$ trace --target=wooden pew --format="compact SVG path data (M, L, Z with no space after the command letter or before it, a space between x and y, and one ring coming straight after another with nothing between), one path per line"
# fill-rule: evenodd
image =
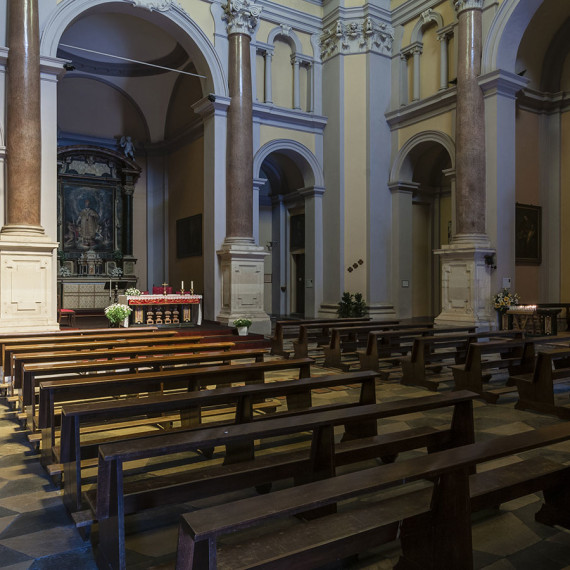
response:
M81 510L81 461L97 457L98 446L109 441L133 440L152 435L147 432L134 435L117 436L111 437L103 432L100 437L94 439L91 432L88 442L81 443L81 428L88 424L97 424L110 430L104 422L137 418L145 414L157 415L175 412L181 414L182 426L176 430L184 430L265 420L268 415L254 416L254 404L268 398L287 397L287 411L272 413L271 417L291 415L300 411L312 411L376 403L375 384L376 372L366 371L342 375L324 376L217 389L117 401L67 405L63 407L60 451L54 447L54 457L64 465L64 501L69 511L73 512ZM338 404L312 407L311 390L341 386L360 383L360 398L356 403ZM235 411L232 419L201 425L200 411L206 406L235 405ZM427 441L430 435L433 441L438 435L435 430L418 429L408 435L408 445L413 448ZM232 462L253 457L253 441L229 451ZM375 433L372 425L369 433Z
M0 335L0 366L3 366L4 360L4 345L9 344L13 345L20 344L28 344L36 342L67 342L84 337L93 338L101 337L102 338L142 338L152 336L156 337L167 336L178 336L178 331L166 329L159 330L155 327L144 328L138 327L129 327L117 330L112 328L104 329L85 329L69 330L54 332L12 333L8 335Z
M398 450L393 435L388 435L389 441L388 448L382 445L382 436L378 436L373 449L364 443L362 449L358 449L359 439L370 425L380 419L450 406L454 409L452 425L443 448L473 442L472 392L463 392L454 399L452 394L442 394L403 401L297 414L292 417L268 418L261 422L252 422L179 433L168 433L133 441L100 445L96 495L85 493L95 512L98 521L99 537L97 560L100 567L126 569L124 518L126 514L175 501L179 503L233 489L257 486L293 476L297 482L304 482L333 476L337 465L357 462ZM293 461L285 454L281 461L280 454L227 465L217 476L188 470L172 477L154 477L126 483L122 468L130 461L166 456L187 451L194 451L202 447L229 446L264 438L296 434L306 431L313 432L312 449L306 453L304 459L297 458ZM352 438L347 456L342 460L342 450L337 454L334 439L334 427L345 425L346 440Z
M17 366L17 360L26 357L31 360L33 354L38 354L37 361L48 354L55 358L56 353L73 352L84 353L91 351L106 351L120 348L150 347L157 348L164 345L168 347L182 345L186 346L192 344L198 343L204 338L200 336L180 336L157 337L117 338L103 339L99 338L87 340L83 338L63 343L41 343L18 345L5 345L5 373L13 376L14 388L21 389L21 377L18 373Z
M178 351L173 354L149 355L141 358L138 353L130 357L110 358L106 360L65 361L65 362L25 364L23 373L22 396L23 401L32 402L28 407L26 420L34 432L37 425L35 421L36 407L36 400L34 396L40 382L50 380L56 381L72 378L85 378L86 374L92 373L103 374L117 374L123 371L130 373L137 371L152 371L156 372L174 367L178 369L188 366L193 367L216 363L228 364L233 360L253 359L257 362L263 362L267 349L242 349L227 351L211 351L199 353L192 351Z
M271 348L271 354L289 357L289 352L285 351L283 346L285 331L297 333L298 331L298 327L302 324L322 324L326 325L330 323L338 324L356 321L362 321L363 319L359 317L357 318L343 318L339 319L335 318L309 319L287 320L277 321L275 324L275 328L274 335L270 338Z
M265 383L266 372L291 369L298 370L298 378L309 377L312 359L284 359L272 361L252 363L164 370L160 372L141 372L133 374L118 374L98 375L54 381L40 381L40 392L39 415L37 424L42 431L42 449L52 450L55 443L55 429L57 425L55 418L55 406L60 403L107 398L114 396L147 393L162 393L166 390L178 389L186 391L195 391L203 387L214 385L221 386L242 382L249 384ZM46 462L45 456L41 459Z
M397 539L401 539L402 555L396 568L454 569L469 570L473 568L471 529L471 513L538 491L544 490L545 503L535 517L537 521L552 525L570 526L570 493L568 487L570 468L546 458L536 457L509 466L469 475L473 467L487 461L564 441L570 438L570 422L429 454L392 464L375 467L263 495L223 504L181 515L176 570L225 568L230 560L239 560L243 568L314 568L348 557ZM248 534L246 545L233 537L232 543L219 548L217 542L221 535L259 525L269 526L272 521L294 515L306 517L313 510L328 507L331 514L286 528L281 524L278 530L255 538ZM434 485L423 489L403 487L399 494L383 498L381 491L424 479L434 480ZM336 506L339 502L364 496L369 497L373 492L377 495L337 512Z
M476 342L469 345L465 364L449 366L453 373L456 390L468 389L478 393L488 402L495 403L502 394L513 392L516 388L508 381L505 387L486 389L483 385L491 376L495 372L508 369L509 375L514 375L531 372L534 367L535 353L534 342L528 339L513 339L509 340L493 340L485 342Z
M389 332L397 335L398 332L404 332L420 330L422 331L433 328L433 324L428 324L420 327L416 324L386 324L382 322L376 322L358 326L358 328L352 329L343 326L332 328L331 333L330 342L323 349L325 357L324 366L329 367L343 369L347 369L351 365L343 363L342 356L349 352L356 352L361 342L368 342L368 337L371 332Z
M383 379L387 379L391 370L381 370L380 363L391 363L400 362L402 357L410 350L413 342L416 338L437 334L456 333L474 333L476 327L472 326L466 326L464 327L422 327L403 331L399 336L396 331L371 331L368 336L368 340L366 349L357 351L360 363L360 369L370 369L380 371L383 375Z
M405 385L422 386L437 392L439 384L442 380L438 378L427 378L426 372L431 371L438 373L442 368L444 361L452 359L455 364L465 363L468 346L471 342L475 342L480 339L487 338L495 339L500 337L517 338L523 338L523 331L506 330L504 331L489 331L473 333L457 333L437 334L415 338L412 348L411 354L402 358L400 362L402 369L401 383Z
M510 382L516 384L519 396L515 408L523 410L529 409L555 415L566 420L570 419L570 409L557 403L553 385L570 381L570 348L560 348L562 349L543 350L539 351L533 372L510 376Z
M298 338L293 340L294 354L295 357L305 357L309 355L309 349L308 347L311 336L315 336L315 332L320 331L317 340L317 345L325 345L331 343L331 336L334 331L342 329L343 335L351 335L353 338L363 331L388 328L395 328L399 324L398 320L379 321L373 322L367 317L362 319L340 324L338 319L332 323L326 324L303 324L299 325L299 333Z

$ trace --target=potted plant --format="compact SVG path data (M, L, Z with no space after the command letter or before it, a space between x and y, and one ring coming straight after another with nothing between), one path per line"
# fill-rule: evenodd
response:
M506 313L512 305L519 305L520 297L516 292L511 292L509 288L504 288L493 296L493 306L498 313L499 325L499 329L504 329L508 328L508 323L506 320Z
M252 322L250 319L244 318L239 318L235 320L234 319L233 324L237 327L238 335L242 336L246 336L248 333L248 328L251 326Z
M125 324L126 318L127 320L130 314L131 314L132 310L128 305L116 303L109 306L104 309L105 315L109 321L109 325L112 327L119 327L121 323Z

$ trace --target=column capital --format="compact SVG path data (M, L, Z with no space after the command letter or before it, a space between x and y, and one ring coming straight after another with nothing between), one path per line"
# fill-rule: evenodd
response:
M259 17L263 8L255 3L251 0L228 0L228 2L224 7L224 18L227 22L227 31L228 35L235 34L244 34L252 37L259 21Z
M482 10L483 8L484 0L454 0L454 6L457 13L459 14L464 11L469 10Z

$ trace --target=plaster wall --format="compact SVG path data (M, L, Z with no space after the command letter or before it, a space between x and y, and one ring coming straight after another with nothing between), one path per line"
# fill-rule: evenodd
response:
M214 44L214 20L212 17L210 10L210 3L200 0L179 0L179 2L182 7L190 16L202 30L210 40Z
M148 237L147 218L147 190L148 186L147 171L148 169L146 157L137 158L137 163L141 168L141 174L137 182L133 196L133 255L137 260L135 271L138 277L137 287L141 290L145 290L148 288L147 279L147 241Z
M260 205L259 212L259 245L265 247L267 243L272 241L272 210L271 206ZM272 254L271 253L264 258L264 275L267 279L264 278L264 309L268 314L272 314L272 285L271 281L272 275Z
M449 244L448 234L449 226L452 220L452 204L451 195L447 195L445 196L441 196L439 201L440 207L440 215L439 217L440 223L439 233L440 237L440 246Z
M200 138L176 151L169 157L168 164L169 192L169 248L169 277L172 286L178 290L181 281L185 281L185 288L189 287L190 281L194 280L194 291L200 294L208 293L204 289L203 266L204 260L203 256L190 257L179 259L176 254L176 220L203 213L204 207L203 199L204 177L204 139Z
M566 260L570 259L570 110L562 115L561 121L562 125L561 132L561 210L561 238L560 242L561 252L561 260ZM570 300L570 264L566 262L561 264L561 301L565 301Z
M450 111L434 117L432 117L411 125L403 127L398 130L398 147L399 149L410 139L420 133L431 130L441 132L448 135L453 139L455 138L455 111Z
M425 29L423 39L423 52L421 57L420 80L420 94L422 99L434 94L438 92L440 84L441 52L440 43L437 39L436 34L436 26L434 22L429 28Z
M344 175L345 195L344 204L345 226L344 230L345 252L345 261L348 268L362 259L366 265L367 222L366 199L368 186L366 174L367 166L367 101L366 90L361 87L366 74L366 55L352 55L349 60L350 64L345 66L344 128L345 166ZM345 290L353 292L366 292L366 275L365 266L359 265L350 272L345 272Z
M291 129L287 129L279 127L275 127L266 125L260 125L260 139L259 146L260 148L267 143L273 140L286 139L294 140L302 144L314 153L316 148L315 141L315 134L304 132Z
M292 52L289 44L277 38L274 45L275 46L272 64L272 98L275 105L280 107L293 108L293 69L291 63L291 56Z
M430 223L430 205L423 203L413 203L412 208L412 276L410 285L412 290L412 316L416 317L432 315L431 301L431 296L428 284L431 283L431 271L430 271L432 255Z

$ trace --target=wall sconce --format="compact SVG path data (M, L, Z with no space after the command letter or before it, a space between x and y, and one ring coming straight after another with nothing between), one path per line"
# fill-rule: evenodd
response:
M266 245L267 250L271 252L273 247L277 246L280 243L277 241L268 241Z
M495 270L497 267L495 261L495 254L489 254L484 256L485 265L491 269L491 270Z

